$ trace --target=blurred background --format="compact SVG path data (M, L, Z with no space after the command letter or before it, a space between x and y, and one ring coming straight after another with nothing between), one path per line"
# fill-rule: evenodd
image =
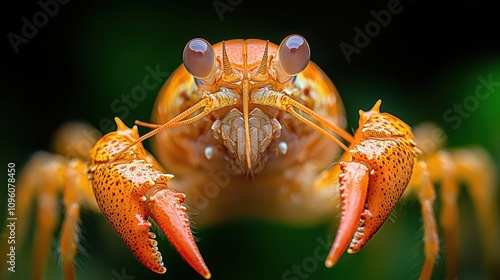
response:
M203 37L212 43L235 38L262 38L279 44L284 37L292 33L302 34L310 44L312 58L330 77L336 85L345 104L350 128L357 128L358 109L367 110L379 99L383 100L382 109L401 118L411 125L430 120L442 126L447 133L449 147L476 144L483 145L500 165L500 29L499 12L486 1L450 1L446 3L427 1L333 1L327 6L319 1L283 2L273 9L268 2L243 0L185 1L66 1L43 0L38 1L8 1L2 5L2 52L1 75L3 90L1 109L3 131L0 144L3 165L14 161L18 173L34 151L50 149L51 134L63 123L70 120L86 120L105 133L115 128L107 123L117 115L130 126L136 120L149 120L156 95L167 75L180 65L184 46L193 37ZM215 279L416 279L423 260L420 205L410 200L398 206L395 221L386 223L370 243L359 253L343 256L334 268L325 269L323 261L314 258L315 249L334 234L338 221L304 228L292 227L259 220L243 221L196 230L200 249ZM84 212L82 216L82 248L76 260L79 279L200 279L164 239L159 246L163 252L167 273L160 276L149 271L136 261L100 215ZM477 221L466 188L462 186L460 198L460 279L484 279ZM130 105L123 100L123 95L129 95L134 87L141 85L151 69L161 72L157 77L158 85ZM12 279L29 279L32 242L17 240L25 245L18 253L17 270ZM62 279L56 245L57 233L52 243L45 279ZM432 279L445 279L444 259L440 256ZM6 201L7 189L2 187L0 201ZM6 206L2 206L0 217L4 222ZM0 176L5 183L7 175L5 170ZM292 272L298 266L303 273Z

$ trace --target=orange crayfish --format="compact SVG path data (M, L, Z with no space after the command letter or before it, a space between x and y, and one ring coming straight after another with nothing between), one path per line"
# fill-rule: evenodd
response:
M305 38L293 33L277 45L265 40L252 39L230 40L212 45L204 39L196 38L188 42L183 53L183 64L172 74L159 93L153 113L152 123L135 122L153 130L143 136L139 135L137 126L130 128L116 117L117 130L101 137L96 134L87 141L92 149L67 154L67 147L73 147L81 141L76 135L92 128L68 128L60 133L61 145L66 148L66 156L39 152L27 165L20 177L19 194L26 203L20 206L20 211L28 211L32 199L38 195L38 209L46 214L40 218L36 255L42 258L46 254L50 236L56 225L54 201L58 193L62 191L66 212L61 234L60 251L66 280L75 278L74 259L78 242L77 225L80 206L102 212L111 226L141 263L158 274L166 272L151 225L155 222L188 263L204 278L208 279L212 276L193 238L187 212L195 212L197 226L254 216L269 218L280 222L298 224L321 220L341 210L341 220L332 248L325 260L326 267L332 267L347 249L350 254L359 251L379 230L403 196L415 194L422 207L425 258L420 277L427 280L431 277L440 246L433 206L435 195L434 183L441 182L444 199L442 212L445 242L450 251L457 247L456 232L458 183L461 179L471 186L470 191L483 218L481 226L488 241L496 240L496 219L495 205L491 198L495 190L495 175L492 169L493 164L487 153L480 148L445 150L441 143L423 147L430 127L424 126L414 135L410 126L395 116L380 111L381 101L377 100L371 110L360 111L359 126L353 135L348 133L343 103L334 85L322 70L310 60L310 48ZM456 253L446 257L449 278L456 278L458 266ZM152 137L156 159L144 149L141 142ZM213 199L208 203L197 199L197 194L209 192ZM33 271L34 279L42 274L43 264L38 263ZM215 177L224 182L223 186L215 189L210 184ZM486 258L490 260L498 253L486 250Z

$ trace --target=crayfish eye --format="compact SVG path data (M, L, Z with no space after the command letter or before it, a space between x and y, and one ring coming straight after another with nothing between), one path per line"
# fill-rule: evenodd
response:
M204 39L196 38L189 41L186 45L183 52L183 62L188 72L195 77L200 79L204 79L209 78L209 75L213 72L215 64L215 54L213 49L209 42Z
M278 52L276 60L277 69L280 80L282 81L289 77L294 76L301 72L308 65L310 58L310 52L309 45L305 38L299 35L289 35L282 41L278 49Z

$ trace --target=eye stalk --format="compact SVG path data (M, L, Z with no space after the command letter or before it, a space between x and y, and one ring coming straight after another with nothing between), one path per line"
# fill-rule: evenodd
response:
M276 66L277 78L280 83L287 82L290 78L295 76L305 69L309 62L310 58L310 50L309 45L305 38L299 35L293 34L286 37L281 43L278 48L276 60Z
M194 38L189 41L186 45L183 52L183 61L184 65L189 73L199 80L205 84L211 85L215 80L215 68L216 58L215 53L212 47L209 42L204 39L200 38Z

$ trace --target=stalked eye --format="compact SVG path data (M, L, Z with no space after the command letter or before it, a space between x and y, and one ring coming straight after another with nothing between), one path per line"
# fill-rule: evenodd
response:
M204 39L196 38L189 41L186 45L183 52L183 62L188 72L192 74L195 78L204 79L208 78L213 71L215 64L215 54L213 49L211 45Z
M306 40L302 36L298 35L289 35L283 40L278 49L278 54L276 59L276 63L278 66L278 72L282 71L281 75L284 74L284 76L292 76L296 75L302 71L307 66L310 59L310 51L309 46Z

